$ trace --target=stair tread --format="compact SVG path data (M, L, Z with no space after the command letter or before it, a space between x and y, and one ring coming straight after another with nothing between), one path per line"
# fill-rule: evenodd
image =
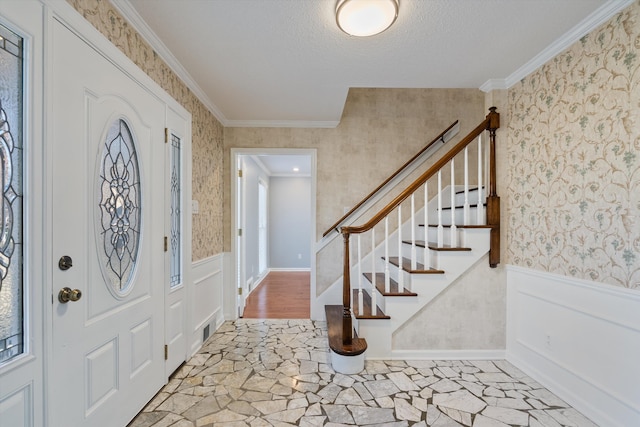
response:
M474 208L478 207L478 203L472 203L474 204L469 204L469 206L470 208ZM454 206L454 209L462 209L465 207L462 205L458 205ZM442 207L442 210L450 210L452 209L451 206L446 206ZM487 202L480 204L485 207L488 205L485 203Z
M436 242L428 242L428 248L432 250L439 251L471 251L471 248L467 247L453 247L449 245L438 246ZM424 248L425 246L425 240L416 240L415 242L416 246ZM403 243L411 245L411 240L403 240Z
M403 270L413 274L444 274L444 271L432 268L425 269L421 263L416 263L416 269L414 270L411 269L411 260L407 258L402 258L402 268ZM389 262L399 268L400 264L399 257L389 257Z
M387 296L391 297L396 296L417 296L417 294L403 287L401 291L399 288L399 285L394 279L390 278L390 292L385 292L385 273L376 273L376 288L383 296ZM372 283L372 273L363 273L367 280Z
M352 301L353 303L353 310L354 316L358 319L390 319L389 315L385 315L383 311L376 305L377 309L376 314L372 314L372 306L371 297L367 291L363 290L363 311L361 314L358 309L358 289L353 289Z
M354 331L354 335L351 345L344 345L342 341L342 333L343 307L340 305L325 305L325 311L327 323L327 329L330 348L336 353L345 356L356 356L362 354L367 348L367 344L365 338L358 338Z

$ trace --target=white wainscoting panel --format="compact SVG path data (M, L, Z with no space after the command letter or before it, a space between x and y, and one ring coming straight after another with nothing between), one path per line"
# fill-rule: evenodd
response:
M192 276L193 280L192 289L189 296L189 302L190 306L189 315L189 327L192 332L189 346L191 355L195 354L201 347L203 343L203 331L208 325L210 335L214 333L224 321L223 312L223 254L219 254L202 260L197 261L192 264Z
M616 427L640 426L640 292L584 280L512 266L507 266L507 359L543 385L601 426Z

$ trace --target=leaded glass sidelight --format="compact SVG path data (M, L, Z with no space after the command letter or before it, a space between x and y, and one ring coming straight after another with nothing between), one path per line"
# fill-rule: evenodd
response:
M96 230L98 250L102 272L109 289L117 296L124 296L129 292L138 256L141 230L141 187L136 145L131 131L124 119L118 119L112 123L108 130L101 155L98 182L98 198L99 212Z
M171 246L170 259L170 283L171 287L178 286L181 282L181 186L181 143L180 138L172 134L171 139L171 177L170 190L171 194L170 217L171 224L170 237Z
M0 364L5 363L24 352L24 341L23 258L22 202L23 174L22 166L23 148L23 39L0 24L0 185L2 190L0 212L1 217L0 240Z

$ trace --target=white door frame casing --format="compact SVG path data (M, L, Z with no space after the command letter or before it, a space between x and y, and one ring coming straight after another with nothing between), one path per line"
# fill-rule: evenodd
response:
M241 156L274 155L288 155L309 156L311 161L311 211L310 255L310 303L314 301L316 292L316 252L315 248L316 230L316 207L317 177L317 149L277 148L230 148L230 178L232 199L231 204L231 248L233 271L237 271L238 262L237 255L236 230L240 227L237 223L237 199L238 195L237 188L238 165L237 158ZM233 307L233 310L225 309L226 320L236 320L238 311L237 292L237 274L233 274L234 279L225 283L224 301L225 307Z

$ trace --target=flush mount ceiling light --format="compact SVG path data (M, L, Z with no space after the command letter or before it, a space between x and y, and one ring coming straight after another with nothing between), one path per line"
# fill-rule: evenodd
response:
M336 18L339 28L346 33L350 35L362 37L378 34L384 31L394 23L397 17L398 11L398 0L339 0L336 9Z

